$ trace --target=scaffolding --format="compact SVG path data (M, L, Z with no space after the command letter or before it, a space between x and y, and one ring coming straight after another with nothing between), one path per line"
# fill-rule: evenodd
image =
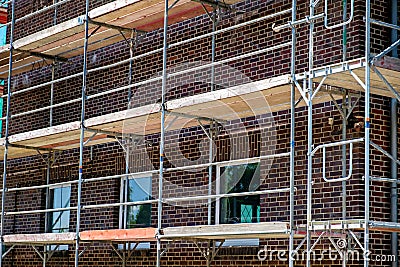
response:
M289 9L217 30L221 10L230 10L240 0L207 0L145 1L130 0L124 1L118 0L91 10L90 0L86 0L85 14L17 40L14 39L15 24L52 9L68 4L69 0L60 1L20 18L15 18L15 0L7 1L11 14L8 46L0 47L0 77L7 79L6 116L1 118L5 123L5 136L0 140L4 154L1 218L1 247L8 246L0 261L0 267L8 253L19 245L31 245L42 260L44 267L52 254L46 249L50 245L71 244L75 246L75 267L79 267L79 259L86 250L80 247L96 242L105 242L110 244L125 266L130 254L118 250L112 245L126 242L135 244L134 249L140 242L155 242L157 247L157 266L161 266L161 259L172 242L187 240L194 242L210 266L225 240L240 238L280 238L289 240L289 266L294 267L294 254L304 245L307 253L306 265L311 267L311 254L317 243L325 237L337 247L331 236L343 235L357 243L364 253L364 267L368 267L370 231L391 232L396 245L400 225L397 221L397 198L392 198L392 222L374 221L370 220L370 186L373 181L383 181L391 184L392 196L397 195L397 166L400 162L397 158L397 135L392 136L392 151L388 152L370 140L370 94L392 97L392 113L397 114L396 101L400 101L398 72L400 64L395 51L400 42L397 35L397 13L392 24L371 18L371 2L367 0L365 12L365 56L350 60L346 58L347 45L343 43L343 59L338 63L315 68L314 42L315 24L321 21L326 29L342 28L345 35L347 26L354 21L355 1L344 2L343 20L335 25L330 22L328 1L310 1L308 17L298 19L296 0ZM215 162L212 153L216 134L213 128L216 123L265 114L264 99L268 96L272 103L270 112L290 110L290 139L287 152L232 160L225 162ZM128 167L124 174L84 179L84 147L118 141L124 148L129 162L129 150L121 141L124 137L124 124L130 124L129 138L133 139L144 134L160 134L159 169L131 173ZM264 160L278 159L289 157L289 187L238 193L213 193L211 184L215 166ZM276 193L289 194L289 222L264 222L230 225L212 224L212 202L224 198L238 196L266 195ZM283 48L291 48L290 73L238 86L215 90L215 66L278 50ZM216 62L216 35L282 16L287 16L287 23L272 27L274 31L291 29L290 41ZM89 205L82 202L82 186L91 182L136 177L141 175L158 175L158 198L141 201L129 201L121 194L119 203ZM157 206L157 227L126 229L120 217L120 229L81 231L81 214L83 210L118 207L121 215L125 207L152 203ZM200 126L209 141L209 163L165 168L165 131ZM50 188L64 184L77 184L77 205L73 207L15 211L7 211L5 205L7 192L45 189L48 200ZM86 116L86 101L122 91L128 91L128 104L132 97L132 88L152 83L161 82L161 102L130 109L126 112L118 112L90 118ZM6 236L4 226L6 216L25 214L45 214L67 210L76 212L75 233L15 234ZM295 171L296 134L295 107L307 107L307 214L306 225L296 225L294 212L296 192ZM338 182L342 184L342 220L313 220L313 160L322 151L323 180L327 183ZM209 194L169 198L163 197L163 182L165 173L208 167ZM47 163L47 184L35 186L8 188L7 164L9 159L26 157L40 154ZM353 172L353 146L364 143L365 155L364 191L365 195L364 219L355 220L346 218L346 184ZM55 79L55 64L52 64L52 80L44 83L13 92L13 76L29 71L34 67L49 62L65 62L77 56L83 56L83 68L81 72ZM315 104L333 101L343 120L342 128L343 140L324 144L313 144L313 113ZM212 37L211 52L212 62L168 74L168 50L207 37ZM207 201L208 224L199 226L164 227L163 208L166 203ZM211 89L208 93L171 100L166 99L168 78L211 68ZM87 95L88 74L113 68L124 64L129 64L129 84L93 94ZM206 13L212 21L212 32L173 43L168 42L168 25L201 15ZM50 169L62 151L79 148L79 179L66 182L50 183ZM125 40L129 48L129 58L101 67L88 69L88 52ZM51 98L48 106L15 114L10 114L12 97L51 85ZM346 139L346 120L361 97L345 91L338 93L327 89L337 87L365 93L365 132L362 138ZM47 110L50 116L49 127L13 135L9 135L10 121L14 118ZM133 61L162 52L162 72L160 76L137 82L132 82ZM308 71L296 73L297 26L308 25L309 39ZM60 103L54 104L54 84L82 77L81 97ZM371 54L371 27L375 25L393 29L392 44L377 55ZM392 163L392 178L370 176L371 147L388 157ZM163 47L135 56L133 52L142 35L157 29L163 29ZM53 109L73 103L81 103L81 120L53 126ZM342 175L338 177L326 177L326 150L334 147L342 149ZM397 132L397 117L392 115L392 133ZM324 12L316 14L317 6L324 4ZM208 245L205 252L198 243L206 241ZM251 99L252 106L243 105L245 99ZM336 100L343 100L344 108L340 107ZM355 232L363 233L363 243ZM398 254L397 248L392 248L394 256ZM222 102L230 109L221 109ZM301 242L295 248L295 238ZM393 58L386 57L392 51Z

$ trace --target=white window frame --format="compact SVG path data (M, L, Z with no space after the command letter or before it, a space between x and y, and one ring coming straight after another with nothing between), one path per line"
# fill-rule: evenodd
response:
M150 175L145 175L142 174L138 175L128 175L121 178L120 194L120 198L121 202L125 199L124 203L125 202L129 202L127 201L128 197L128 190L129 180L139 179L143 179L147 178L150 179L150 190L149 195L151 198L152 192L153 177L150 173ZM135 244L137 243L132 243L118 244L118 249L120 250L127 249L146 250L150 249L150 242L142 242L144 243ZM119 227L122 229L128 229L127 226L128 206L126 205L122 205L120 206L119 215Z
M55 194L51 191L53 190L61 188L69 187L70 188L69 201L69 207L67 208L70 208L71 203L72 188L72 184L70 183L66 183L66 184L50 186L48 188L48 197L47 202L51 208L54 208L54 197L52 198L49 197ZM47 248L50 251L55 251L55 250L59 251L68 250L70 246L66 245L48 245ZM51 225L50 224L50 217L49 219L50 213L60 212L58 211L52 211L50 212L49 212L46 219L47 221L46 232L51 233L52 233L53 230ZM68 229L70 226L70 222L71 210L69 210L69 218Z
M216 164L216 193L217 195L221 194L221 168L228 166L236 166L240 165L257 163L260 164L260 160L259 159L255 159L249 160L250 159L245 159L240 161L236 161L233 163L226 163ZM250 239L230 239L225 241L222 245L222 247L242 247L247 246L245 247L254 246L259 246L259 238L252 238ZM221 212L220 208L221 202L219 196L216 200L215 209L215 224L218 225L220 224L220 218Z

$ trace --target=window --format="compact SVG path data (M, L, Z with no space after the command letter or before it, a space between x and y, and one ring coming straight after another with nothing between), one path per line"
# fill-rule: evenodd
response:
M49 193L50 193L49 204L49 209L70 208L71 185L66 185L68 186L56 187L50 188ZM70 210L64 210L62 211L54 211L49 213L48 220L48 232L53 233L58 233L69 232ZM61 245L59 246L50 246L49 249L52 250L67 250L69 245Z
M146 227L150 226L151 222L151 204L144 204L142 205L127 206L126 213L126 228L131 228ZM151 197L151 177L143 177L141 178L136 178L128 179L127 186L127 201L130 202L149 200Z
M217 169L217 194L223 194L249 192L258 190L260 185L260 174L259 161L236 165L220 165ZM251 223L256 223L260 221L260 195L254 196L244 196L223 198L216 201L216 224ZM259 246L259 239L231 239L224 242L222 246L225 247L250 246Z
M248 164L221 166L219 168L217 174L219 178L217 181L217 193L221 194L238 193L255 191L259 189L260 183L260 175L259 162L253 162ZM260 195L254 196L244 196L223 198L217 201L216 218L217 224L248 223L256 223L260 221Z
M151 225L151 204L145 204L141 205L134 205L126 206L122 209L123 211L122 215L121 215L124 220L125 227L128 229L132 228L147 227ZM140 201L150 200L151 196L151 187L152 181L151 177L142 177L138 178L131 178L127 180L124 193L125 193L125 198L127 202L131 202ZM117 248L121 250L130 248L131 249L135 248L136 250L145 249L150 249L150 242L144 242L137 244L119 244Z

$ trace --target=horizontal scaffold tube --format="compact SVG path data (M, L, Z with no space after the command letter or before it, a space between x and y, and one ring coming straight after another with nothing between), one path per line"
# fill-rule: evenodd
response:
M194 165L184 166L169 168L164 169L164 172L178 171L203 168L211 166L244 163L256 160L263 160L290 156L289 152L281 153L261 156L257 157L241 159L226 161L207 163ZM91 178L83 179L83 183L115 179L120 178L126 177L133 178L138 177L142 177L145 175L157 174L160 170L152 170L148 171L138 172L133 173L108 176ZM79 182L77 180L70 181L45 185L41 185L28 187L19 187L7 189L7 192L18 191L23 191L30 190L47 188L57 186L69 184L73 184Z
M290 192L290 188L277 188L279 189L274 189L258 191L244 192L238 193L234 193L218 194L214 195L196 196L185 197L173 198L169 198L163 199L164 204L165 203L176 202L184 202L196 200L202 200L215 199L224 198L235 197L248 196L252 196L268 194L273 194L277 193Z
M249 57L272 51L278 49L290 46L292 42L288 42L271 47L266 48L256 51L230 58L216 62L203 65L169 74L168 76L169 78L177 76L195 71L227 63ZM161 81L163 77L159 76L154 78L135 83L106 91L91 95L86 97L87 100L103 96L114 93L134 87L143 85L148 84L152 82ZM75 99L60 103L21 113L12 115L11 118L19 117L20 116L30 114L37 112L46 110L51 108L58 107L69 104L74 102L78 102L82 99L80 98ZM1 120L5 120L7 118L2 116Z
M252 24L286 14L291 12L291 8L286 10L269 15L238 24L233 26L218 30L213 33L212 32L191 38L180 41L181 42L174 43L168 46L170 48L176 47L182 45L198 40L205 38L210 37L214 34L219 34ZM159 48L130 58L111 64L91 69L88 70L88 73L91 73L111 68L116 67L123 64L128 63L132 60L135 60L158 53L162 52L163 48ZM75 78L82 75L84 73L80 72L75 74L57 79L49 82L44 83L34 86L17 91L12 93L12 96L23 93L43 87L70 79ZM4 95L2 97L4 98L8 95ZM0 73L1 74L5 73Z
M336 146L347 145L347 144L363 142L364 140L364 138L357 138L359 139L355 139L349 140L336 142L324 144L319 145L316 147L314 149L311 153L311 155L313 155L319 150L322 148L334 147Z
M258 195L279 193L286 192L290 192L290 188L281 188L277 189L265 190L260 191L256 191L237 193L232 193L212 195L200 196L194 196L174 198L166 198L162 200L165 203L178 202L182 202L198 200L225 198L243 196L251 196ZM124 206L132 206L148 204L157 203L159 199L151 199L153 200L136 201L132 202L114 203L97 204L91 205L86 205L82 206L82 210L87 209L97 209L113 207ZM76 206L72 207L51 209L33 210L24 211L6 212L5 215L15 215L34 214L50 212L68 211L73 210L77 210Z

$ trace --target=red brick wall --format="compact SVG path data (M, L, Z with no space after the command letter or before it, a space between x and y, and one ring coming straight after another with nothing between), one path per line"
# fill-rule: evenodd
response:
M217 140L216 160L220 161L247 156L252 157L262 155L273 146L277 153L289 151L290 115L288 110L273 114L276 139L270 138L267 129L258 129L268 121L266 115L242 120L250 137L248 151L237 149L243 145L243 136L236 134L228 137L223 131ZM284 23L291 16L283 16L275 20L266 21L218 36L216 59L220 60L290 41L290 34L287 29L277 34L271 31L272 22ZM317 153L314 161L313 220L341 219L341 183L328 184L323 182L321 176L321 153ZM236 69L254 81L289 73L290 47L228 64ZM305 108L297 108L296 113L296 196L295 215L296 223L305 224L306 208L306 175L307 113ZM85 149L84 175L89 178L124 173L123 152L116 142ZM45 184L45 164L40 156L9 161L9 187ZM186 160L194 161L208 152L207 139L199 127L168 133L167 146L179 148ZM326 30L318 22L315 37L315 65L320 66L341 61L342 29ZM245 1L237 5L237 9L246 11L235 15L225 14L218 28L226 27L264 15L289 8L290 1ZM363 145L356 145L354 153L354 176L348 183L348 218L362 218L364 205L362 176L364 168ZM189 205L184 206L164 205L163 220L164 226L194 225L207 224L207 206ZM287 266L286 262L272 261L260 262L257 258L258 248L247 248L235 249L224 248L215 259L214 266ZM339 127L339 115L332 102L315 106L313 135L315 144L341 140L341 133L332 133L327 122L330 117L335 118L335 130ZM372 101L372 139L384 148L389 149L389 99L375 96ZM169 67L173 67L187 62L210 61L211 40L208 38L169 50ZM128 64L88 75L88 95L128 84ZM119 199L120 181L115 179L83 185L83 205L93 204L116 203ZM272 161L262 161L261 175L265 180L260 189L271 189L289 186L289 164L288 157ZM162 266L200 266L206 263L192 243L177 242L163 258ZM261 196L262 221L287 221L289 214L289 198L287 192ZM200 188L208 183L207 170L202 171L166 173L166 195L173 197L183 196L173 185ZM348 43L348 59L363 56L364 41L363 18L365 8L363 1L356 1L355 21L349 26ZM107 208L82 212L82 229L114 229L118 227L118 208ZM127 109L127 89L118 93L88 101L87 118ZM168 38L172 43L211 31L211 23L205 15L170 27ZM390 208L390 189L388 185L374 182L371 192L371 219L388 221ZM8 193L6 206L8 211L44 208L44 190L32 190L22 193ZM53 169L51 183L77 179L78 163L78 149L62 153ZM46 87L12 98L12 113L18 113L48 105L50 96L50 87ZM6 233L36 233L44 231L44 215L7 216ZM106 65L129 56L128 46L122 42L88 54L90 68ZM120 265L119 259L109 246L96 244L81 257L82 266L101 266ZM137 82L160 74L163 56L159 53L134 61L133 80ZM137 154L142 156L134 165L133 172L158 168L159 134L145 137L154 144L150 147L140 147ZM11 119L11 134L47 127L49 123L48 111ZM42 68L13 77L13 91L51 80L51 66ZM179 78L169 80L172 90L168 92L167 98L172 99L201 93L210 90L206 83L191 80L189 84L182 84ZM55 85L55 103L80 98L82 78L75 78ZM30 247L12 251L6 258L7 266L38 266L42 263ZM52 12L46 12L25 23L18 24L16 30L17 39L52 25ZM308 29L306 24L298 28L298 38L296 70L300 72L306 70L308 65ZM134 89L133 105L138 106L154 102L160 97L159 83ZM80 120L80 102L54 109L54 125ZM162 31L158 30L147 34L137 48L136 56L162 46ZM155 266L155 247L153 243L150 251L135 252L127 266ZM73 1L58 10L58 23L80 14L84 11L83 1ZM388 159L376 153L371 159L371 175L388 177L390 168ZM61 77L82 71L82 56L58 65L55 77ZM372 248L374 254L389 254L389 234L372 233ZM340 152L332 152L328 153L328 169L330 178L341 175ZM373 30L374 53L388 45L388 32L378 28ZM387 21L389 10L387 1L375 1L372 10L374 18ZM73 262L73 245L68 255L55 255L48 266L70 266ZM287 249L287 240L262 240L260 248L266 245L272 249ZM17 1L17 18L35 9L32 2ZM332 23L341 17L340 1L331 1ZM167 157L166 167L185 162L178 155L172 153ZM308 15L308 3L300 1L298 19ZM243 82L228 74L224 85L229 86ZM76 206L76 186L72 186L71 206ZM153 196L157 198L157 179L156 174L153 180ZM341 262L325 262L315 265L326 266L339 266ZM156 226L156 209L153 205L151 225ZM71 211L71 231L75 230L75 212ZM356 115L363 115L363 101L355 110ZM347 133L349 138L358 136L350 125ZM110 1L91 1L92 8ZM239 127L240 122L232 121L227 128ZM203 194L207 192L194 189L191 194ZM330 245L325 242L317 249L325 249ZM48 3L37 0L37 5L43 6ZM388 266L388 263L376 264L372 266ZM143 163L146 154L151 161ZM352 262L352 266L360 266L360 262ZM297 265L305 265L300 260ZM318 8L316 14L323 10Z

